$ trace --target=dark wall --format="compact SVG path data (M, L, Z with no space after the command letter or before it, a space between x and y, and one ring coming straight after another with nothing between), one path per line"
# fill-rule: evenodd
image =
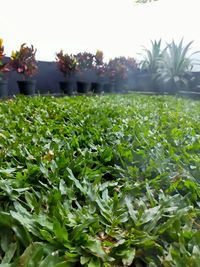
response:
M38 61L38 74L32 78L36 80L36 92L43 94L48 93L59 93L59 81L63 81L63 74L58 70L56 62L52 62ZM125 90L127 86L130 90L137 91L158 91L158 89L153 86L149 83L149 79L147 75L143 73L135 73L130 75L129 74L127 81L123 83L124 88ZM22 80L22 76L13 71L8 74L8 95L14 95L19 93L17 82L18 80ZM79 80L87 81L92 82L98 79L94 72L90 71L89 72L85 72L81 74L76 74L73 79L74 81ZM200 92L200 72L195 72L191 74L195 78L191 80L189 87L189 91Z
M58 80L62 79L62 76L57 69L56 66L55 62L45 62L39 61L38 64L38 74L32 78L37 81L36 87L37 89L40 93L47 93L48 91L53 93L58 91L58 87L57 82ZM22 76L14 71L13 71L9 73L8 78L8 85L9 95L11 95L19 93L17 82L18 80L22 80Z
M38 61L38 71L37 75L32 78L37 81L36 82L36 91L42 93L40 94L49 93L59 93L59 83L57 82L64 80L62 73L58 70L56 62L52 62ZM12 71L7 75L8 81L8 91L9 95L14 95L19 93L17 82L18 80L22 80L22 76L14 71ZM75 77L71 80L95 81L97 78L93 72L86 72L86 73L79 74L81 73L75 75Z

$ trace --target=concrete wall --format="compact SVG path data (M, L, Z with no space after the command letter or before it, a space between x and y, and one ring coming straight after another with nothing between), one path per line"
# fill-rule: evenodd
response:
M59 87L59 81L65 80L64 79L62 73L58 70L56 62L50 62L38 61L38 71L37 75L32 78L37 81L36 82L36 91L42 94L48 93L58 93L60 92ZM19 91L17 83L18 80L22 80L22 76L14 71L11 72L7 74L8 82L8 94L10 95L14 95L19 93ZM96 75L92 72L86 72L88 73L76 74L72 80L94 81L97 79Z
M59 86L58 82L64 80L61 72L57 68L56 62L52 62L38 61L38 73L33 79L37 80L36 87L36 91L42 94L48 93L60 93ZM154 88L148 81L148 74L146 77L144 73L136 73L134 74L130 74L127 81L123 83L124 89L128 88L133 91L152 91L159 92L158 88ZM17 81L22 79L21 75L17 74L17 73L13 71L8 74L8 85L9 95L14 95L19 93ZM78 80L82 80L92 82L96 81L98 78L93 71L89 71L91 72L87 72L80 74L76 74L73 79L74 81ZM189 85L189 91L200 92L200 71L192 73L194 77Z

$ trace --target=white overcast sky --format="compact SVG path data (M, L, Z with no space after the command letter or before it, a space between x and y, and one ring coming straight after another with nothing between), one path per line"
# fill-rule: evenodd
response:
M183 36L186 43L194 39L193 50L200 50L200 0L164 0L144 5L135 5L132 0L31 0L1 0L1 9L0 22L1 28L0 35L4 40L5 52L9 56L12 50L18 49L21 43L33 44L37 49L37 59L52 61L55 59L55 52L62 48L65 52L74 53L85 51L95 52L97 48L103 50L105 55L106 59L119 55L138 57L137 53L142 53L142 46L149 47L151 39L157 39L161 38L166 41L171 41L173 37L178 42Z

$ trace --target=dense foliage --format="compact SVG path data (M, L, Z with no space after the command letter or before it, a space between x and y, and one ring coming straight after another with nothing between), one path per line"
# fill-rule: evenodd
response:
M58 69L61 71L65 78L69 77L74 74L77 70L77 62L75 56L72 54L64 54L63 50L59 51L61 52L56 53L56 57L57 65Z
M118 80L123 80L127 78L128 74L132 74L136 72L138 69L138 65L135 59L130 57L126 58L127 57L115 57L114 59L110 59L108 63L107 70L108 75L111 79Z
M191 72L192 68L195 63L192 57L194 54L199 53L198 51L191 54L189 54L190 49L192 42L190 42L186 45L183 44L183 39L177 44L174 40L166 45L164 49L161 49L161 39L158 41L151 41L151 46L152 46L150 50L146 49L145 50L146 55L145 55L144 59L141 63L143 69L147 70L150 75L153 82L156 83L156 82L164 85L168 84L174 91L176 90L185 88L188 89L188 86L191 79L193 79Z
M64 98L42 97L29 98L21 97L0 103L0 254L0 267L55 267L86 266L90 267L131 266L200 267L200 158L200 103L188 100L166 97L128 95L124 96L112 96Z
M76 55L76 59L78 64L78 67L79 71L83 71L92 69L93 68L94 58L94 54L93 54L89 52L81 52Z
M4 52L3 39L0 38L0 79L1 81L4 77L4 75L5 73L10 71L9 64L10 63L5 63L4 60L5 55Z
M32 44L29 48L25 43L21 45L19 50L17 51L13 51L11 57L11 67L18 73L22 75L24 79L28 77L32 77L33 76L37 73L38 69L37 62L35 56L35 55L37 51Z

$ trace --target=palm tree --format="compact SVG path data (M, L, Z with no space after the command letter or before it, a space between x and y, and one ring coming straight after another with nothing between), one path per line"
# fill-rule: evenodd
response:
M190 47L193 42L189 42L185 47L183 44L183 38L178 45L173 40L171 43L167 44L167 47L163 50L162 57L160 57L158 65L157 74L159 78L159 80L171 87L172 88L168 88L172 91L175 91L179 89L184 86L185 87L187 87L188 83L188 81L185 77L186 73L187 73L191 70L193 66L193 62L191 58L192 55L199 52L191 53L193 54L189 55L188 54Z
M158 68L159 62L162 57L162 53L163 53L161 49L161 39L158 41L151 41L152 46L151 50L144 48L144 50L146 53L146 55L143 61L142 62L142 68L147 70L149 73L154 74L156 73Z
M154 91L158 86L158 71L161 58L162 60L163 55L163 51L161 48L162 40L161 42L161 38L159 41L151 41L151 50L144 48L145 54L144 60L141 63L142 70L143 69L147 71L147 72L150 76L150 87L153 87Z

